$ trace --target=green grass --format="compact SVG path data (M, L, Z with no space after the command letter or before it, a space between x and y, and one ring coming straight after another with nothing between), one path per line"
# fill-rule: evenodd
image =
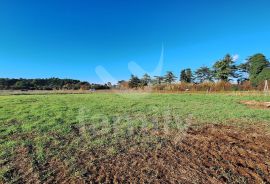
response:
M190 121L198 123L235 123L241 125L248 123L270 123L270 111L261 109L251 109L239 103L242 100L247 100L270 101L270 97L260 95L246 96L240 96L221 94L97 94L61 94L39 95L20 95L0 96L0 146L1 152L0 159L0 171L2 179L8 171L7 166L3 167L1 163L8 161L16 148L23 145L33 145L35 149L34 157L41 162L48 156L45 150L48 144L59 146L59 149L63 148L68 149L68 153L73 153L80 150L102 147L108 147L108 153L113 154L117 152L116 144L120 141L126 141L132 136L138 134L138 130L147 130L159 127L176 130L184 128L186 124ZM133 138L138 142L156 142L155 137L144 136L140 135ZM70 140L67 147L61 139L56 139L55 134L63 137L67 136ZM51 154L59 154L56 150L50 149Z

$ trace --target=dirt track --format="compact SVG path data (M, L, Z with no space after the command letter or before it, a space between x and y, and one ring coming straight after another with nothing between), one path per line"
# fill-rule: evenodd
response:
M14 171L13 176L18 178L17 183L50 183L54 182L59 183L91 183L184 183L270 183L270 136L269 136L257 129L240 129L232 126L211 125L201 128L193 129L189 129L182 140L176 144L171 141L165 142L159 146L147 149L142 148L138 146L130 146L129 149L115 155L107 156L101 151L73 153L76 160L75 165L68 165L67 163L56 158L50 158L45 164L39 165L31 156L31 149L27 148L20 148L14 162ZM74 168L79 171L81 172L74 172Z
M241 101L240 103L244 104L251 108L266 109L270 109L270 102L265 102L251 101Z

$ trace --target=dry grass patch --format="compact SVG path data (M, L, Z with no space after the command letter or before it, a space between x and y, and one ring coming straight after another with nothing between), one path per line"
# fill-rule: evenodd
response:
M260 102L256 101L252 100L254 101L241 101L241 103L246 105L252 108L266 109L270 109L270 102Z

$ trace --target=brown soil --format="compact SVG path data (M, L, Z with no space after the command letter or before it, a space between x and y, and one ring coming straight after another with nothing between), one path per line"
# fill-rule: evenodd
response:
M270 102L265 102L251 101L241 101L241 103L246 105L252 108L266 109L270 109Z
M18 149L18 153L13 161L14 165L13 177L17 178L14 183L120 183L270 183L270 136L260 130L252 128L242 129L233 126L215 125L208 125L201 128L190 128L179 142L171 141L165 141L157 146L153 146L148 148L134 145L123 151L114 155L106 155L106 150L78 151L70 154L74 157L73 162L67 162L63 159L52 157L42 164L35 161L31 156L31 147L23 148Z

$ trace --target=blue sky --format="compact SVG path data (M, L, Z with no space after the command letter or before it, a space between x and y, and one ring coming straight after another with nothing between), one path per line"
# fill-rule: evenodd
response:
M102 66L115 80L128 79L131 73L128 66L131 61L135 62L146 71L152 72L159 61L162 45L164 46L164 63L161 75L171 69L178 77L181 69L189 67L195 69L201 66L210 66L216 61L228 53L239 56L238 62L243 62L248 56L260 52L270 58L270 0L159 0L89 0L85 1L57 0L0 0L0 77L19 78L45 78L50 77L71 78L95 82L103 82L96 72L96 68Z

